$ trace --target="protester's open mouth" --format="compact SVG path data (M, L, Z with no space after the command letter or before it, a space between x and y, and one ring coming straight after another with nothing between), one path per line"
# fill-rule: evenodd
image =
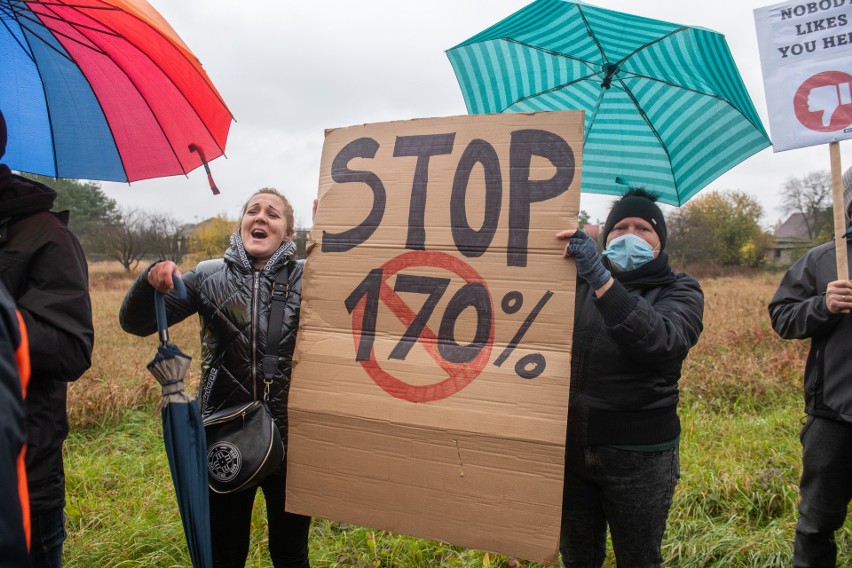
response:
M255 229L251 231L251 236L254 238L258 239L262 239L267 237L267 233L261 229Z

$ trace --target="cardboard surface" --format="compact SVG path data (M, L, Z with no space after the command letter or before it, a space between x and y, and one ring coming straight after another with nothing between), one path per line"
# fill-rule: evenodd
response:
M564 243L554 237L559 230L576 227L580 189L583 113L568 111L555 113L484 115L371 124L327 131L323 152L318 205L304 278L301 320L290 395L287 510L555 565L558 550L575 279L574 264L561 258Z

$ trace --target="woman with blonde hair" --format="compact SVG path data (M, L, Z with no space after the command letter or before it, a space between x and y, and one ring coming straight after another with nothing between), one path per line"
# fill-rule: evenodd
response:
M271 188L263 188L252 195L244 205L238 227L222 259L204 261L183 276L172 261L158 261L141 274L126 295L119 316L123 330L136 335L148 335L157 331L152 305L155 290L165 294L168 322L178 322L197 312L201 321L202 373L199 394L202 416L208 416L221 409L259 399L265 400L286 447L287 435L287 407L292 360L299 320L303 261L295 260L293 208L283 195ZM263 491L266 502L271 560L276 568L307 568L310 518L285 512L286 459L275 473L261 481L257 486L226 494L209 491L214 564L217 568L244 567L248 553L252 513L257 487ZM276 275L283 270L289 270L288 288L278 352L278 363L270 382L265 376L262 367ZM172 293L174 276L182 276L187 292L185 299L179 299Z

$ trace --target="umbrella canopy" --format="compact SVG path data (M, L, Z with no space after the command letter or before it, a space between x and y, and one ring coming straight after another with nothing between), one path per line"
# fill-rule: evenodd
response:
M223 154L232 116L199 62L162 16L143 0L0 0L0 106L8 124L9 142L4 160L12 169L54 177L122 181L131 181L186 173Z
M185 393L183 380L191 363L191 358L183 353L177 346L169 342L164 299L158 291L155 295L155 307L161 344L154 358L147 367L162 387L163 396L162 405L163 437L180 513L193 567L198 568L212 568L212 548L207 477L207 449L205 433L197 400L192 399ZM185 288L181 279L174 277L178 297L185 297Z
M720 175L770 144L723 36L716 32L653 20L564 0L539 0L447 51L470 113L526 112L580 109L586 111L581 190L586 192L620 194L626 189L618 184L644 187L657 193L665 204L680 205Z

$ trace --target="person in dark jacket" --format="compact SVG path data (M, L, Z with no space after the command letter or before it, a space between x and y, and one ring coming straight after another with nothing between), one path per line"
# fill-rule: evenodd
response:
M602 233L606 248L601 259L593 240L580 230L561 231L556 237L569 240L563 256L575 259L578 275L575 304L561 540L560 550L565 567L601 567L605 561L607 525L610 531L618 565L645 568L662 566L661 544L679 470L678 382L684 360L703 330L703 293L697 281L687 274L672 272L666 253L666 224L653 193L633 188L612 206Z
M56 214L50 211L56 196L55 190L12 173L7 165L0 163L0 281L7 287L23 317L29 336L31 371L27 400L27 436L26 469L29 486L32 528L31 561L33 568L61 566L62 547L66 536L64 519L65 487L62 449L68 430L66 402L68 382L77 380L90 366L94 337L88 282L88 266L80 243L67 226L67 212ZM0 114L3 125L0 141L0 158L6 150L5 122Z
M804 372L804 394L806 419L800 434L802 449L802 471L800 481L799 517L796 526L793 561L794 567L835 567L837 552L834 533L843 526L852 494L852 358L849 354L852 343L852 280L838 277L835 243L831 241L816 247L805 254L786 272L768 307L773 329L783 339L810 339L811 345ZM852 168L844 174L844 203L848 219L852 215ZM852 234L852 227L847 227L847 254L852 255L849 239Z
M166 296L168 322L178 322L196 312L201 319L202 371L200 394L202 417L224 408L264 397L287 447L287 407L292 359L299 320L303 262L291 259L295 253L293 209L285 197L273 189L265 188L253 194L244 206L239 224L223 259L205 261L183 276L188 298L179 300L171 294ZM286 461L276 473L259 483L266 499L270 555L275 568L308 568L308 538L310 518L285 512ZM217 568L243 567L248 554L252 510L257 487L223 495L209 491L214 564ZM165 293L173 289L172 277L180 274L173 262L165 261L155 264L140 275L125 297L119 316L123 330L138 335L149 335L157 330L152 308L155 289ZM289 265L290 293L286 303L277 370L271 384L265 384L262 368L273 285L277 273Z
M27 538L24 512L25 506L19 499L19 480L18 461L25 442L26 416L22 385L17 362L16 352L22 344L22 335L13 301L4 286L0 283L0 566L26 568L28 564Z

